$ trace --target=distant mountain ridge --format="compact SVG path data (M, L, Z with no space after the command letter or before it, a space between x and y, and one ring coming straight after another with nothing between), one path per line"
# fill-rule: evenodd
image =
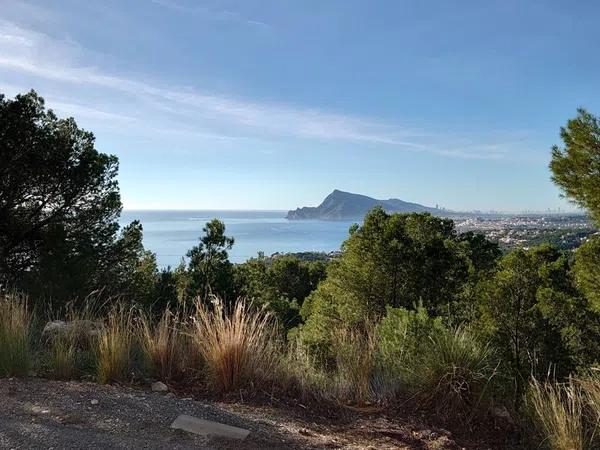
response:
M427 212L438 215L448 213L437 208L430 207L397 199L378 200L364 195L351 193L342 191L336 189L324 199L322 203L316 207L304 207L288 211L286 218L290 220L305 220L309 219L330 220L339 220L362 219L369 210L376 206L381 206L388 212Z

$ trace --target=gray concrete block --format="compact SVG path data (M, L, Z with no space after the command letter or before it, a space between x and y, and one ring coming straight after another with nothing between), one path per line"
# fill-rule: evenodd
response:
M248 430L227 425L186 415L179 415L171 425L171 428L176 429L180 429L195 434L207 436L215 436L233 439L244 440L250 432Z

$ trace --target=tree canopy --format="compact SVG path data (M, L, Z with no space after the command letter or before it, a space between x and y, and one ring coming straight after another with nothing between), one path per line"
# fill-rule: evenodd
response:
M217 219L213 219L205 225L203 229L204 235L200 237L199 244L188 251L187 255L189 259L188 269L190 278L188 289L188 295L192 297L197 296L206 298L210 295L218 295L232 301L234 300L233 266L228 258L228 251L233 247L234 238L225 235L225 224Z
M552 151L552 159L550 163L550 168L552 172L552 179L562 190L565 196L580 207L587 209L594 219L600 223L600 125L598 118L583 109L579 109L576 117L568 121L566 126L561 128L560 134L565 147L553 146Z
M331 331L341 324L352 327L369 320L377 319L383 316L388 306L411 309L421 305L432 314L446 315L456 308L456 303L461 301L465 292L464 286L471 278L476 279L475 274L493 264L499 253L495 244L485 244L472 234L462 236L455 232L453 220L435 217L429 214L389 214L380 208L375 208L365 218L363 225L352 227L349 239L344 244L342 257L331 263L326 278L306 300L302 308L302 315L305 321L302 332L303 340L326 345Z
M55 301L64 301L80 296L86 296L93 290L104 289L113 294L128 290L132 268L143 254L141 223L133 223L120 234L118 220L122 208L117 180L118 160L115 156L102 153L95 148L95 139L92 133L79 128L73 118L60 119L52 111L45 108L44 100L33 91L10 99L0 96L0 277L8 286L22 289L34 297L51 298Z

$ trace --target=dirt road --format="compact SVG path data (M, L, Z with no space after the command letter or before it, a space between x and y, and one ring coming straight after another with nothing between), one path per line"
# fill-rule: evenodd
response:
M382 418L374 419L355 418L346 422L319 423L312 418L303 419L283 408L256 407L249 405L232 405L203 402L119 386L102 385L86 382L65 382L28 378L24 379L0 379L0 448L13 449L181 449L255 449L382 448L458 449L457 445L444 433L393 424ZM202 437L179 430L173 430L168 427L179 414L185 414L251 430L250 434L244 442Z

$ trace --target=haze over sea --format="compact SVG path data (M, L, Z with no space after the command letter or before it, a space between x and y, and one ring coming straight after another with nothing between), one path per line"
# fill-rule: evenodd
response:
M139 219L143 226L145 248L155 253L160 267L177 266L187 251L197 244L205 223L214 218L222 220L226 226L226 235L235 237L235 244L229 253L231 262L239 263L257 255L260 250L268 256L276 252L283 253L309 251L332 251L339 250L341 244L347 237L352 221L322 221L314 220L290 221L285 218L286 211L234 211L212 210L123 210L120 221L122 226Z

